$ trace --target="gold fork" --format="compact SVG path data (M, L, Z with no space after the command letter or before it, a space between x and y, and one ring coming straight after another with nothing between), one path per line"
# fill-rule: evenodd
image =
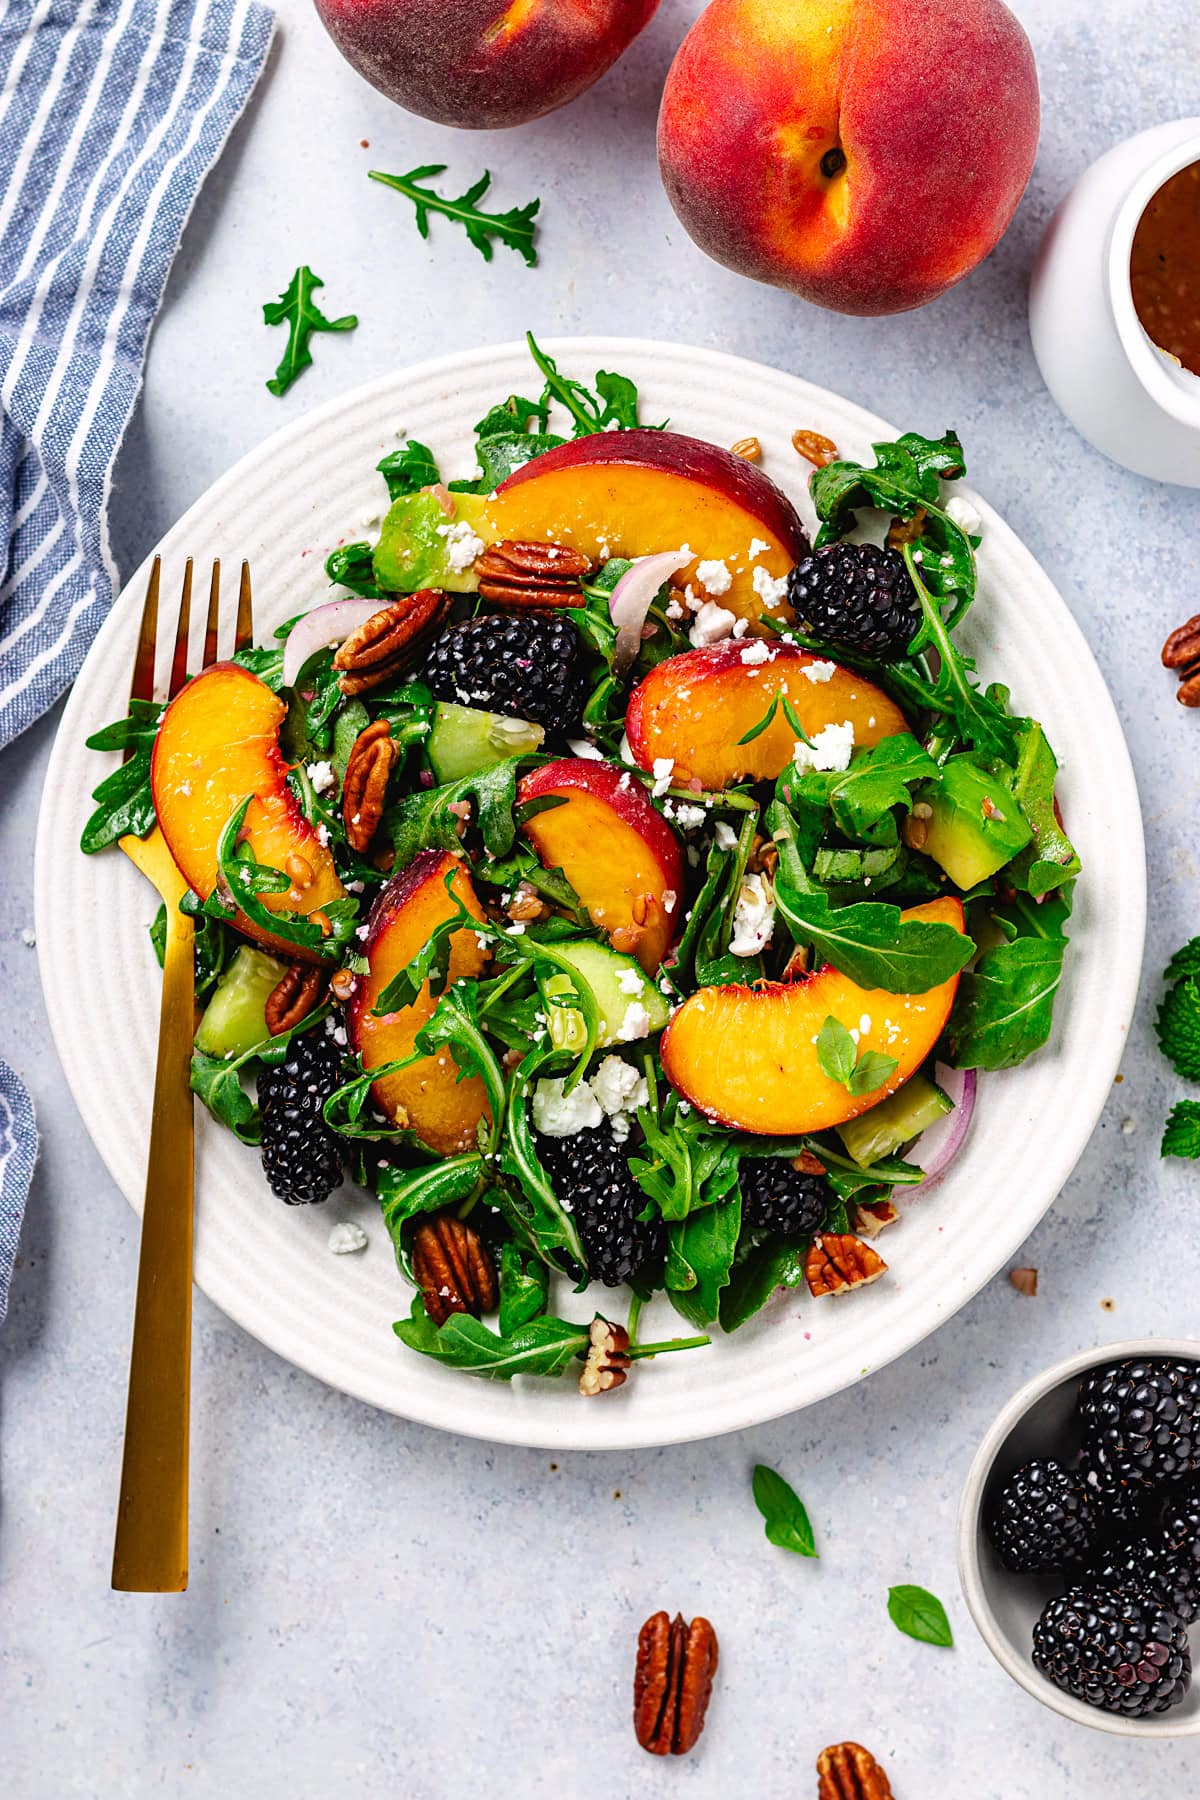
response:
M178 908L188 888L157 825L144 839L126 834L119 846L159 893L167 911L159 1037L135 1307L121 1481L112 1572L113 1589L140 1592L179 1592L188 1583L188 1464L193 1223L193 1105L188 1075L194 1026L193 922ZM156 556L147 587L133 669L130 700L154 700L161 560ZM193 560L185 565L167 695L172 700L187 681ZM220 564L213 562L201 668L218 660ZM251 644L253 636L249 567L242 564L236 624L236 649Z

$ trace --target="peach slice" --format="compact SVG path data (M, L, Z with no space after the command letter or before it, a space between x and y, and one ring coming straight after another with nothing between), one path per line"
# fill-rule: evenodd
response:
M931 1054L948 1017L958 985L958 976L922 994L900 995L861 988L829 964L794 982L702 988L687 1000L671 1019L661 1042L662 1064L675 1090L710 1118L724 1125L763 1135L786 1136L828 1129L858 1115L899 1089ZM859 1051L875 1050L898 1061L891 1081L875 1093L855 1097L824 1073L817 1059L816 1038L826 1018L832 1016L859 1033ZM902 919L948 923L964 931L964 910L957 899L944 897L904 911Z
M287 707L256 675L232 662L215 664L189 682L165 710L152 755L151 780L158 821L172 857L191 888L203 899L211 894L217 882L217 847L222 831L242 799L253 794L242 832L257 861L290 875L294 886L286 892L260 896L270 911L309 915L345 895L329 850L322 845L286 781L288 765L279 747L279 730ZM243 934L290 957L320 962L320 951L297 948L239 915L234 922Z
M455 912L445 883L452 873L452 893L475 918L484 918L464 863L450 852L425 849L389 881L373 906L364 947L370 973L358 981L347 1010L347 1034L366 1071L411 1054L418 1031L432 1017L437 1003L426 982L411 1005L377 1017L372 1009L389 982L415 958L439 923ZM449 1051L444 1049L374 1083L371 1093L379 1107L392 1121L410 1127L427 1147L446 1156L475 1147L477 1125L488 1113L484 1083L475 1075L462 1078ZM486 958L476 934L464 927L450 938L447 984L480 974Z
M690 547L697 561L725 562L732 584L718 596L721 606L754 621L765 611L790 619L790 608L767 589L764 577L776 581L810 550L807 537L792 502L755 465L721 447L676 433L636 429L580 437L532 459L500 485L487 508L488 525L497 538L549 541L573 547L594 560ZM695 562L680 572L683 582L695 572ZM767 597L754 589L756 577Z
M625 727L635 762L649 771L660 758L673 760L675 783L697 778L707 790L719 790L745 779L775 779L793 758L797 738L780 703L769 726L747 743L738 742L764 718L776 696L786 698L810 739L830 724L853 723L855 747L870 747L886 737L910 730L902 711L880 688L848 669L819 658L792 645L758 640L730 640L673 657L655 666L631 694Z
M605 761L562 759L536 769L522 780L517 796L522 803L550 796L562 802L529 818L521 829L545 866L562 869L595 924L610 935L616 948L634 954L648 975L656 973L682 921L685 870L679 843L634 776Z

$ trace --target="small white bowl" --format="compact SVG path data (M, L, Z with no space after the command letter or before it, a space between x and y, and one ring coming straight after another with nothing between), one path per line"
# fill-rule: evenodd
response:
M1149 1338L1122 1342L1080 1352L1035 1377L1008 1402L984 1437L966 1479L958 1514L957 1553L960 1578L968 1609L987 1646L1008 1674L1035 1698L1067 1719L1110 1734L1135 1738L1178 1738L1200 1734L1200 1685L1194 1684L1183 1702L1167 1713L1139 1719L1104 1712L1066 1694L1036 1670L1032 1660L1032 1629L1046 1601L1063 1591L1063 1578L1052 1575L1017 1576L1004 1569L982 1524L993 1489L1030 1458L1069 1454L1075 1447L1072 1418L1079 1380L1092 1368L1132 1358L1175 1357L1200 1362L1200 1341ZM1193 1648L1200 1652L1200 1634Z

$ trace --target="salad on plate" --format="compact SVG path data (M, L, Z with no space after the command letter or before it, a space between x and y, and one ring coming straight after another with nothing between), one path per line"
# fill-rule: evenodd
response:
M1043 728L980 676L954 636L977 594L978 514L954 489L966 469L958 437L901 436L859 464L807 430L794 440L811 462L815 538L759 464L755 439L728 449L641 420L633 382L602 370L591 387L565 374L529 339L541 386L500 401L476 427L477 473L446 483L430 448L410 440L378 464L390 501L374 542L344 542L327 557L332 596L191 681L167 707L142 702L88 744L131 754L97 789L84 851L159 827L190 890L199 1006L191 1085L215 1117L259 1154L270 1189L287 1204L319 1204L348 1177L374 1193L414 1300L395 1330L408 1348L485 1377L577 1372L586 1395L621 1386L633 1362L735 1331L781 1291L838 1296L886 1274L878 1237L953 1159L969 1127L979 1073L1015 1066L1047 1042L1079 864L1055 800L1057 761ZM687 1334L644 1342L639 1311L663 1291ZM630 1294L579 1322L566 1295L591 1282Z

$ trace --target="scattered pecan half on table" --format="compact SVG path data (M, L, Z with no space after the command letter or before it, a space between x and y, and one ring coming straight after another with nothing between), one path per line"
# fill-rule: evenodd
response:
M387 683L410 667L421 656L448 613L451 603L448 594L429 589L398 597L371 616L344 640L334 655L333 666L339 673L339 688L346 697L355 697Z
M818 1759L818 1800L893 1800L892 1790L887 1776L873 1755L861 1745L848 1741L825 1749Z
M1200 706L1200 613L1170 634L1164 644L1161 655L1162 665L1178 674L1180 683L1176 697L1181 704L1191 707Z
M381 819L388 781L400 757L400 747L392 740L390 722L379 718L363 730L355 740L347 762L342 794L342 810L348 840L352 849L362 855L367 851Z
M477 1230L451 1213L437 1213L421 1221L414 1234L411 1255L413 1274L420 1288L429 1318L439 1328L452 1313L469 1313L476 1317L498 1304L498 1287L495 1265Z
M590 560L571 548L550 543L506 540L486 548L474 563L481 598L511 608L533 609L582 606L581 579L591 568Z
M685 1754L695 1745L703 1728L718 1662L718 1645L715 1631L707 1619L698 1616L688 1626L679 1613L672 1621L664 1610L647 1619L639 1634L634 1690L634 1725L638 1743L652 1755Z

